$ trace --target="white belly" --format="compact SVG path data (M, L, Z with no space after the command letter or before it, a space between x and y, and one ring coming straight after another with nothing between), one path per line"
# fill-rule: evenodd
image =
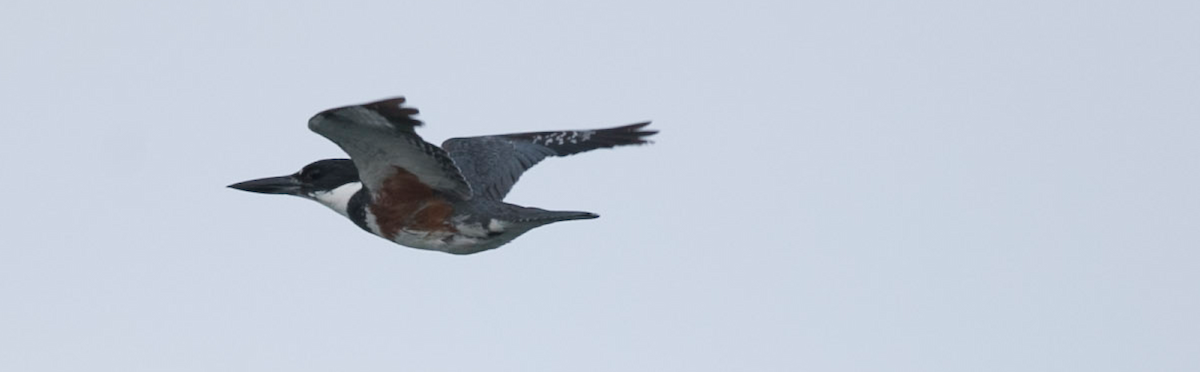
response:
M528 228L511 228L505 223L493 220L486 227L474 225L455 224L457 232L439 231L421 231L402 229L397 232L390 238L383 234L375 221L375 217L368 211L366 217L368 227L373 234L403 246L420 249L438 251L454 254L470 254L496 248L507 243L530 229Z

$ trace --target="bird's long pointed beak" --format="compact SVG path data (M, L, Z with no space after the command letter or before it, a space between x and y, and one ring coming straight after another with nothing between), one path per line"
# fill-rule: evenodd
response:
M292 176L281 176L279 177L274 177L251 180L230 185L227 187L250 192L270 194L300 195L301 184L299 180Z

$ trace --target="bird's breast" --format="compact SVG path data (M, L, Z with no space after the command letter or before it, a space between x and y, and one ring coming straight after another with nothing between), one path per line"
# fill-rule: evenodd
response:
M375 190L372 200L367 209L374 223L373 232L390 240L394 240L403 231L417 231L425 233L455 233L456 229L451 222L451 217L454 212L454 207L448 200L420 181L417 176L397 166L396 172L384 181L379 190Z

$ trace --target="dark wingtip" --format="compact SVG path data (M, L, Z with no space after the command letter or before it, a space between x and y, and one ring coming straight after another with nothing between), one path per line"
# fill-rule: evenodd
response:
M423 122L413 117L420 113L417 108L403 106L406 102L406 98L402 96L389 98L364 104L362 106L375 112L382 116L392 123L407 125L415 127L423 125Z
M569 220L586 220L595 219L601 217L597 214L588 212L582 212L577 214L563 218L564 221Z
M621 126L605 129L602 130L607 131L615 131L637 133L642 133L649 132L652 134L658 132L655 130L639 130L645 127L652 123L651 121L645 121L632 124Z
M658 130L642 130L651 123L651 120L637 123L616 127L598 130L596 133L608 141L614 146L652 144L653 141L644 138L660 133Z
M308 125L310 130L320 133L319 127L324 125L325 119L331 116L336 115L341 111L353 108L364 108L373 111L381 116L399 130L404 131L411 131L413 127L418 127L423 125L422 121L413 117L419 114L419 110L411 107L405 107L406 98L402 96L389 98L358 105L343 106L329 109L319 112L310 119Z

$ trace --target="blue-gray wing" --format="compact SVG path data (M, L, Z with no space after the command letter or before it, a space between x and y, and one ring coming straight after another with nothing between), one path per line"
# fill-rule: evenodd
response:
M644 129L651 122L644 122L625 126L603 129L521 133L463 138L453 138L444 142L442 146L458 166L477 196L498 201L503 199L525 171L549 156L566 156L601 148L649 143L644 137L658 132Z
M360 178L369 190L380 192L388 179L404 171L416 176L420 182L431 188L468 200L472 195L471 188L457 166L444 150L426 142L416 134L414 128L423 124L412 116L419 114L417 109L403 106L404 98L398 97L364 104L341 107L323 111L310 119L308 128L334 142L348 154L358 169Z

